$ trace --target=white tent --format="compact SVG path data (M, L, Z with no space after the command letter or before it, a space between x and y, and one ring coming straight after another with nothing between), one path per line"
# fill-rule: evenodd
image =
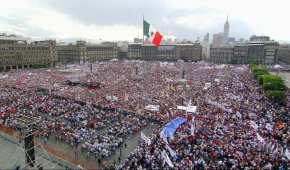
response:
M280 65L277 64L272 67L275 69L280 69L284 68Z

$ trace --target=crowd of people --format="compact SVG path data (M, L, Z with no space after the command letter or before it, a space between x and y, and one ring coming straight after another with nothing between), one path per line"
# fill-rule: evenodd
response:
M111 109L101 109L93 105L89 105L68 99L52 96L39 94L35 91L31 90L27 91L9 87L0 87L0 105L1 124L18 130L31 126L36 129L35 136L39 136L47 138L53 135L58 139L73 146L77 147L80 145L82 149L89 151L99 158L105 158L111 156L124 141L128 136L135 133L146 126L148 121L143 118L129 114L121 113Z
M150 138L150 143L143 142L128 156L130 157L115 168L120 169L250 169L284 169L289 166L289 158L288 154L290 141L289 117L290 97L285 106L276 105L268 100L262 90L252 76L248 66L235 65L216 65L205 63L185 63L180 61L172 63L162 62L120 61L94 63L92 72L86 68L72 69L70 71L48 70L25 71L20 73L8 73L0 84L0 103L1 123L7 126L17 128L23 115L34 118L38 122L39 135L46 136L53 134L63 141L72 145L81 146L81 148L102 157L110 157L129 135L139 131L147 125L150 120L157 120L162 126L177 116L185 117L186 113L176 107L192 105L197 106L197 111L193 114L194 120L194 130L192 130L192 122L188 121L177 129L174 139L164 140L160 135L161 129L156 129ZM77 75L78 81L101 84L98 88L90 88L79 86L71 86L63 82L73 75ZM169 156L174 166L169 165L163 160L164 151L168 153L177 152ZM47 95L39 94L38 88L47 89ZM158 106L156 110L149 110L145 108L149 105ZM119 110L125 110L136 114L124 114ZM97 105L112 109L106 110L95 107Z
M152 135L150 143L143 141L133 153L116 169L286 169L290 168L290 130L288 127L290 123L289 114L289 107L285 106L279 106L272 103L266 98L263 91L253 79L248 67L226 66L218 69L210 68L205 69L204 72L197 75L201 78L196 79L197 83L193 83L194 90L190 93L195 94L192 98L194 105L198 106L197 112L193 114L194 120L194 130L191 129L192 121L187 122L177 129L176 133L173 139L164 140L160 135L161 128ZM163 151L167 152L170 159L169 164L162 155ZM211 83L209 87L205 88L199 81L206 81Z

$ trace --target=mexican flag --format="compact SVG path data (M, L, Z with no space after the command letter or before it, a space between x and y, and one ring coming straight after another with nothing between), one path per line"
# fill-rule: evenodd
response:
M150 39L153 44L157 47L159 47L161 43L163 37L162 34L155 29L145 20L143 20L143 36L145 36L149 39Z

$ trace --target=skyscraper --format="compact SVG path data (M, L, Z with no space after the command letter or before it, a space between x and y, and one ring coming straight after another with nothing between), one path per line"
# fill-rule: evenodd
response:
M226 41L229 36L230 26L228 19L228 16L227 19L224 25L224 37Z

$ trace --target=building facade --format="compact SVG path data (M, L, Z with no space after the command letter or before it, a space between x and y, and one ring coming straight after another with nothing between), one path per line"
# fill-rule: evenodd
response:
M130 44L129 43L128 48L127 58L133 60L142 59L142 44L140 43L132 43L134 44Z
M181 59L185 61L198 61L202 60L202 48L201 44L197 43L193 44L177 44L176 47L176 54L179 60L180 59Z
M158 47L158 48L153 45L141 45L141 55L139 59L145 60L156 61L175 61L179 60L192 61L198 61L202 60L202 46L198 43L194 43L196 44L184 44L166 45L162 45ZM129 47L128 53L129 59L130 57L131 56L135 56L139 55L139 50L140 46L138 45L139 46L135 46ZM134 47L135 50L132 50L132 47Z
M264 42L260 41L256 41L254 42L249 42L248 45L249 50L248 57L248 63L252 63L261 64L271 65L276 64L278 60L277 57L277 52L279 47L279 43L274 41L266 41Z
M117 43L105 42L103 44L97 45L87 45L85 41L77 41L76 44L72 44L59 46L57 48L58 59L58 63L65 64L81 63L92 62L107 60L118 58L119 55L122 54L117 46Z
M277 63L278 62L277 53L279 47L279 43L274 41L269 41L264 43L264 52L265 62L264 64L268 65L272 65Z
M67 45L57 46L57 49L58 63L65 64L81 63L86 61L87 59L87 55L86 46L83 44L78 43L74 45L71 44Z
M28 43L24 41L12 43L11 42L7 43L8 44L2 43L0 46L0 71L7 71L13 69L34 68L38 68L49 67L54 66L57 60L56 46L56 42L51 40L47 41L36 41L28 44Z
M91 45L86 47L87 53L87 61L93 63L97 61L103 61L107 60L116 59L118 58L119 51L119 47L118 49L117 45Z
M253 42L250 42L241 44L237 44L232 47L227 46L217 47L212 47L210 50L210 61L216 63L221 63L242 64L260 64L273 65L277 63L278 61L277 52L278 54L279 43L274 41L260 42L255 42L257 41Z
M277 57L278 63L287 64L289 65L290 63L290 45L280 45L277 51Z
M160 60L160 58L157 58L157 48L153 45L143 45L141 50L142 52L141 51L142 55L142 60L149 60L151 61Z
M233 47L213 47L211 48L210 49L210 61L214 63L221 64L230 64L232 60L234 52Z
M248 46L244 44L242 44L234 46L233 51L233 57L231 61L232 64L247 64L248 62L248 50L249 52Z

